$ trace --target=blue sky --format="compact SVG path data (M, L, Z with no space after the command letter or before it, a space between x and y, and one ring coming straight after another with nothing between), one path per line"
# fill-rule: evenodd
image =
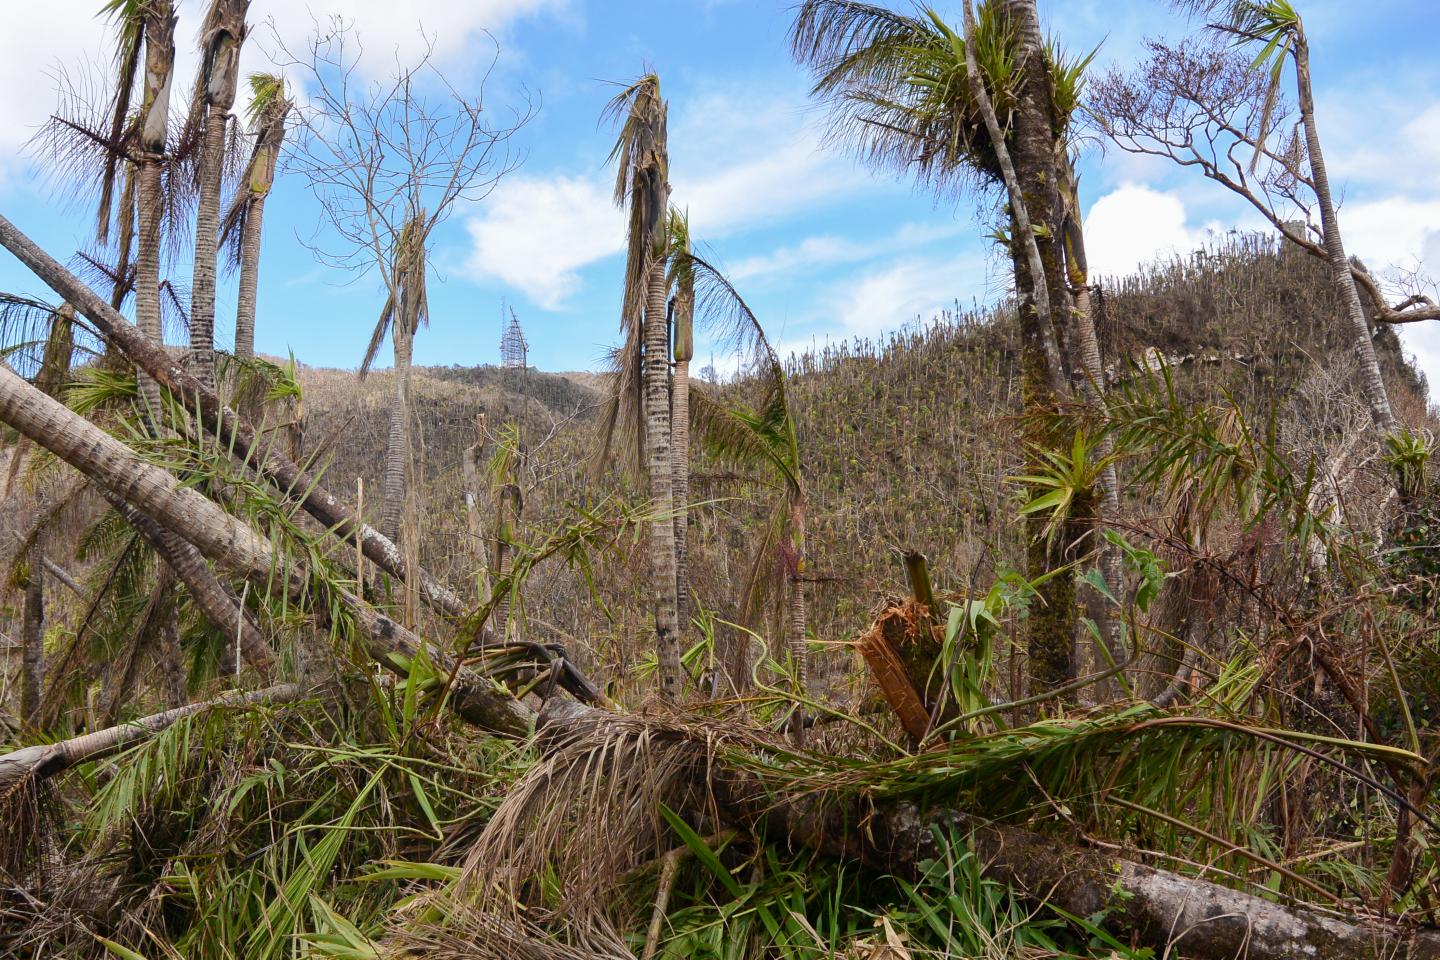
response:
M410 0L336 0L313 4L313 13L350 16L367 48L362 70L378 75L397 51L403 59L419 50L421 24L434 37L437 60L459 87L472 90L497 41L501 51L485 95L498 109L533 95L540 111L516 139L525 163L482 202L461 204L435 239L430 326L416 341L416 362L474 364L497 360L502 304L512 305L530 337L532 362L544 369L594 369L616 336L624 221L609 203L613 174L604 165L614 133L597 122L615 82L654 67L669 101L673 200L691 212L692 228L750 301L776 341L790 347L890 330L954 302L991 301L1004 292L1005 268L985 238L992 201L963 196L939 202L888 176L875 176L822 144L822 116L808 98L806 77L787 56L790 3L765 0ZM1375 0L1361 9L1343 0L1310 0L1299 5L1311 37L1321 126L1334 179L1344 192L1342 219L1350 249L1377 266L1440 264L1440 73L1430 49L1440 18L1433 0ZM50 72L104 55L105 27L92 16L99 0L55 0L17 12L23 22L0 41L0 210L63 260L84 243L85 210L64 203L21 144L54 106ZM319 208L295 178L281 178L267 210L257 347L318 365L355 367L383 298L373 277L352 278L320 266L303 241L315 234ZM1254 217L1196 174L1112 151L1091 151L1081 165L1088 243L1096 270L1119 273L1158 253L1192 248L1211 230L1255 224ZM1162 2L1041 2L1042 17L1072 50L1101 46L1095 69L1134 59L1144 35L1177 36L1192 28ZM254 0L257 37L301 43L314 21L303 3ZM1440 334L1406 330L1407 342L1440 385ZM0 289L42 293L13 261L0 260ZM233 335L233 278L222 284L218 340L227 344ZM188 51L201 3L181 0L180 46ZM247 70L264 65L259 42L247 53ZM187 52L180 73L189 76L195 57ZM957 4L937 4L958 20ZM188 260L173 271L188 280Z

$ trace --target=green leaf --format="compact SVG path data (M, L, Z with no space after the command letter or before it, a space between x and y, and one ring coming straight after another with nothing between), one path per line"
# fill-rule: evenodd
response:
M734 898L738 899L743 896L743 890L730 872L700 836L677 814L665 805L661 803L660 811L667 822L700 862L710 870Z

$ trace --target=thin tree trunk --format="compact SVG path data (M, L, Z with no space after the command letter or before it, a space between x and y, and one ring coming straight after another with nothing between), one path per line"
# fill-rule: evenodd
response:
M118 440L33 387L0 362L0 422L6 423L192 544L216 564L266 587L281 585L297 600L313 600L306 570L287 558L278 557L269 541L192 488L183 486L165 470L143 461ZM443 674L455 670L452 707L470 722L505 732L522 732L530 720L511 699L494 694L489 681L456 664L451 654L427 643L350 592L332 587L330 597L346 608L356 629L369 643L370 652L380 664L391 665L390 653L414 658L422 649ZM566 689L588 687L571 680ZM315 605L323 615L326 603Z
M691 607L688 545L689 515L690 444L689 366L693 356L693 290L680 290L674 300L674 360L672 392L672 455L673 499L676 510L674 522L675 538L677 623L687 625L692 612Z
M808 632L805 581L807 573L805 552L806 540L806 505L803 493L793 492L790 503L792 544L795 550L794 571L790 579L790 592L787 611L789 652L795 674L797 691L800 697L809 698ZM804 743L805 704L797 701L792 718L791 733L792 739L798 746Z
M237 634L241 657L265 678L272 676L276 668L276 659L263 635L234 592L219 580L194 546L147 516L113 493L105 491L106 499L160 556L185 587L207 620L219 631L228 637L227 650L234 649ZM233 657L222 658L233 672L235 668Z
M1077 177L1066 153L1057 159L1064 187L1065 227L1063 234L1067 280L1073 293L1071 326L1082 386L1088 399L1098 408L1103 409L1106 379L1092 304ZM1105 462L1101 470L1097 502L1100 509L1093 525L1101 574L1113 597L1120 598L1126 595L1122 561L1118 548L1100 539L1104 521L1114 522L1120 514L1119 484L1111 437L1107 433L1099 441L1095 454ZM1125 660L1127 655L1120 632L1120 621L1112 605L1102 597L1094 596L1094 618L1099 627L1105 650L1096 649L1092 672L1099 673ZM1097 700L1110 699L1115 692L1116 680L1105 680L1096 688Z
M313 519L347 543L358 543L365 558L387 573L402 580L418 581L421 597L437 611L449 617L465 617L470 611L466 602L421 566L409 564L394 542L363 521L314 475L259 436L251 424L222 403L218 395L173 361L158 340L142 334L105 301L0 214L0 243L57 293L74 304L109 342L116 344L135 365L173 393L184 396L201 413L197 420L238 458L258 469L284 496L293 497Z
M677 623L686 624L691 614L688 541L689 523L689 475L690 467L689 444L689 359L676 361L674 366L672 430L673 500L676 512L674 523L676 566Z
M26 577L22 616L22 664L20 718L25 725L33 724L37 719L43 691L45 614L44 607L44 571L43 536L37 535L28 552L26 564Z
M671 702L679 702L682 682L681 643L677 609L677 577L673 489L667 315L667 285L663 260L652 254L648 261L647 294L645 308L645 341L644 371L646 430L645 438L652 508L658 515L650 525L651 584L655 597L656 638L661 698ZM659 209L665 209L664 197L659 199Z
M512 606L516 585L507 583L513 568L513 553L512 544L515 534L515 528L523 512L523 501L518 483L506 483L499 492L497 500L497 524L494 563L494 585L506 584L504 593L498 599L494 612L494 628L501 642L507 641L511 634L510 625Z
M1295 48L1299 104L1314 188L1321 215L1325 244L1329 257L1333 280L1345 309L1361 380L1361 387L1376 431L1383 436L1394 432L1397 426L1376 354L1368 322L1363 312L1338 222L1317 127L1310 74L1308 43L1302 29L1297 26Z
M157 659L160 664L165 684L166 704L171 707L183 706L187 702L186 691L186 670L177 617L172 613L161 623L157 639Z
M247 199L248 207L241 240L241 258L238 282L235 339L235 353L238 358L245 359L254 357L254 345L259 263L261 244L263 215L266 197L263 193Z
M1062 390L1063 374L1055 320L1057 308L1063 310L1068 302L1057 242L1059 201L1056 186L1054 114L1034 0L1006 0L1006 12L1016 35L1022 81L1013 118L1014 161L980 74L972 42L965 43L968 78L994 146L1010 199L1012 246L1017 291L1021 296L1022 373L1021 386L1025 411L1032 416L1052 411ZM1030 684L1036 694L1063 685L1075 677L1073 650L1077 617L1074 576L1067 566L1066 544L1048 541L1040 532L1044 520L1031 521L1027 563L1032 581L1058 570L1037 587L1039 597L1027 620ZM976 27L972 5L964 5L967 36L974 38ZM1055 446L1054 438L1037 435L1029 437L1033 450ZM1044 462L1031 462L1039 473Z
M162 178L169 114L169 101L175 54L174 41L175 20L171 0L152 0L145 15L145 89L141 135L141 155L138 161L135 311L138 329L157 344L164 343L160 294L160 254L164 204ZM140 393L154 423L162 422L159 385L142 373L138 378Z
M192 282L192 305L190 321L190 362L197 378L212 390L215 384L215 308L222 177L225 160L227 128L238 85L239 57L245 34L245 20L250 0L213 0L214 35L202 37L203 55L208 61L202 68L205 100Z
M136 324L140 332L158 344L164 343L159 284L162 211L162 174L160 160L145 159L140 162L138 198L138 223L135 302ZM138 375L139 391L152 423L163 423L159 383L141 371Z
M398 316L392 327L394 358L395 393L391 405L388 437L382 486L382 514L380 531L393 542L398 543L401 522L407 490L407 470L410 451L410 374L412 335L410 316Z
M28 778L44 778L79 764L101 759L162 730L181 719L212 708L241 707L264 703L292 702L303 697L304 689L300 684L286 683L251 692L232 692L213 699L174 708L123 724L55 743L25 747L0 757L0 797Z
M213 389L215 385L214 333L221 180L229 108L212 104L207 108L200 165L200 185L195 234L190 329L190 366L198 380Z

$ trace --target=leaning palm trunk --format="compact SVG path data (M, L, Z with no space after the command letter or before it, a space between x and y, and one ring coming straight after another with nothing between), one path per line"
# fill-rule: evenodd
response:
M1300 111L1315 194L1320 209L1325 245L1329 258L1333 281L1345 310L1361 380L1361 387L1376 431L1383 436L1394 432L1397 425L1376 355L1368 321L1365 317L1345 250L1331 191L1317 127L1310 75L1308 43L1302 29L1297 26L1295 53Z
M193 489L183 486L163 469L147 463L118 440L27 383L5 364L0 363L0 420L47 449L104 488L120 496L147 515L190 542L216 564L261 586L280 586L298 600L314 599L307 571L298 564L278 555L269 541ZM490 682L457 665L450 653L432 646L349 591L328 584L326 595L345 609L358 634L368 641L371 653L382 664L393 665L392 653L411 659L423 651L442 673L453 670L456 678L451 705L465 719L488 728L512 732L523 730L529 721L510 698L496 696Z
M235 594L218 579L194 546L136 509L119 496L106 491L106 497L117 511L161 557L187 590L206 619L222 634L231 638L222 661L227 673L236 671L241 658L264 677L272 676L276 667L275 657L263 635ZM238 658L231 652L238 649Z
M1102 356L1093 311L1077 179L1068 155L1064 153L1056 159L1064 187L1064 244L1067 279L1073 294L1071 326L1080 375L1087 398L1098 408L1103 408L1106 385ZM1113 441L1107 433L1097 444L1097 455L1102 461L1098 502L1101 512L1093 532L1100 533L1100 522L1118 519L1120 508L1117 468L1113 458ZM1099 606L1095 616L1106 650L1096 650L1094 673L1102 673L1112 664L1118 664L1126 658L1119 620L1101 598L1096 598ZM1117 598L1124 595L1122 560L1118 548L1108 543L1097 543L1102 577L1112 596ZM1107 681L1096 691L1103 699L1113 693L1114 681Z
M142 334L80 280L0 215L0 243L88 319L108 342L114 343L136 366L173 393L182 395L199 410L198 422L244 462L252 464L281 492L296 499L304 510L323 527L349 543L358 545L365 559L401 581L418 583L421 598L438 612L450 617L464 617L469 611L466 602L422 566L409 562L394 542L369 525L324 486L320 479L286 456L272 443L263 442L251 424L222 403L217 395L171 359L158 340Z
M214 708L242 707L265 703L282 703L295 701L303 696L305 687L296 683L287 683L244 693L232 692L213 699L169 709L163 712L56 743L31 746L0 756L0 797L27 779L47 777L79 764L101 759L154 734L189 716Z
M974 53L975 19L971 3L964 3L967 71L974 95L992 141L1010 201L1012 247L1017 291L1022 295L1022 394L1027 414L1044 414L1053 408L1062 388L1062 368L1055 322L1055 309L1064 307L1068 299L1059 257L1056 216L1059 206L1056 187L1054 111L1034 0L1005 0L1006 11L1016 35L1021 82L1009 142L1005 138L983 82ZM1053 542L1043 536L1036 521L1027 555L1031 579L1045 578L1038 589L1039 599L1028 620L1029 683L1036 694L1064 685L1075 676L1073 650L1076 622L1074 575L1068 566L1067 545L1059 537ZM1054 446L1052 437L1031 437L1032 450Z
M383 503L380 531L393 542L398 542L407 489L406 479L410 448L410 389L412 329L409 316L399 316L392 327L395 387L389 418L389 429L382 486Z
M245 20L249 0L215 0L205 22L206 34L201 38L204 61L199 81L204 84L202 141L192 283L192 307L190 321L190 362L197 378L207 386L214 388L214 341L217 258L220 227L221 188L228 122L237 90L240 50L245 34Z

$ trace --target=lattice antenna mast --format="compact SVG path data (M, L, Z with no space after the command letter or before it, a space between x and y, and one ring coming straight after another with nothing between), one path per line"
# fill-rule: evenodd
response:
M500 344L502 368L525 370L528 366L528 344L512 306L510 310L510 320L504 331Z

